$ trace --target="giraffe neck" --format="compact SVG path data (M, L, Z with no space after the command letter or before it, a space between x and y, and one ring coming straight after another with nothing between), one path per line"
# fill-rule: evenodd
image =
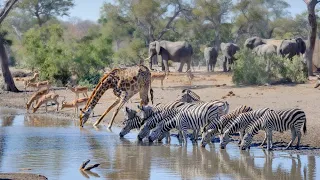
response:
M118 72L119 69L116 69L111 72L103 76L100 80L98 84L91 95L87 102L85 107L84 110L88 110L89 106L90 107L92 111L102 96L109 88L113 88L114 85L118 85L113 81L116 79L115 73Z

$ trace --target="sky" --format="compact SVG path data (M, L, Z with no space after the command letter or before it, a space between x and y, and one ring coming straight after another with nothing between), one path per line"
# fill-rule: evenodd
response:
M78 17L79 18L83 20L88 20L97 21L99 17L100 13L100 9L102 6L104 2L112 2L112 0L75 0L75 7L70 10L70 17ZM293 16L307 10L306 4L305 4L303 0L286 0L291 6L288 10ZM61 19L66 20L70 19L69 18L69 17L64 17Z

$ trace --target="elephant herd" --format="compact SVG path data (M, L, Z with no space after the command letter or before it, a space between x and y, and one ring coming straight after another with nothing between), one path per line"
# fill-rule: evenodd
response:
M161 41L154 41L149 44L149 57L150 69L152 69L152 65L158 63L157 59L159 55L161 58L162 70L167 72L169 71L168 60L172 60L174 62L180 62L180 65L178 71L182 72L184 64L187 64L187 70L191 69L190 68L193 52L192 45L185 41L172 42L163 40ZM282 41L279 47L272 44L268 44L267 40L256 36L247 39L244 44L245 47L251 49L253 53L259 56L279 55L291 59L296 55L304 54L306 50L306 44L303 39L299 38L288 40L286 39ZM223 59L223 72L230 71L230 66L236 59L234 56L236 52L240 50L240 48L237 44L231 43L221 43L220 48L222 53ZM206 47L204 50L204 58L206 62L207 66L207 71L213 71L217 61L218 56L218 52L216 48L210 47ZM227 70L227 63L229 64L229 68Z

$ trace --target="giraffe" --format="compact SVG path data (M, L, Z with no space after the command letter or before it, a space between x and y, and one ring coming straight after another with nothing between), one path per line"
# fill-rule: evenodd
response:
M109 73L105 74L100 80L90 97L85 106L84 109L80 109L81 112L80 117L80 126L82 127L88 119L92 111L104 93L109 89L113 89L113 92L116 97L116 99L111 106L107 108L100 118L95 122L94 126L98 125L109 111L118 105L117 109L115 111L109 124L108 128L111 128L114 120L119 111L126 102L134 95L139 92L140 98L140 105L146 105L149 103L148 92L150 90L151 101L153 105L153 91L151 87L151 72L146 66L142 65L137 66L128 68L118 68L114 69Z

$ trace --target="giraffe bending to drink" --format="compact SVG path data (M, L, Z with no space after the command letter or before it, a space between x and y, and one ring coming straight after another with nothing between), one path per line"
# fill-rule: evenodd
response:
M141 100L140 105L147 105L149 102L148 93L150 89L151 102L153 103L153 91L151 87L151 72L146 66L142 65L137 66L128 68L118 68L114 69L109 73L104 75L100 80L90 97L84 109L79 109L81 110L80 119L80 126L82 127L88 119L92 111L106 90L113 89L113 92L116 97L116 99L113 103L102 115L95 123L94 126L97 126L109 111L113 108L118 105L117 109L115 111L109 124L108 128L111 128L114 120L119 111L126 102L134 95L139 92Z

